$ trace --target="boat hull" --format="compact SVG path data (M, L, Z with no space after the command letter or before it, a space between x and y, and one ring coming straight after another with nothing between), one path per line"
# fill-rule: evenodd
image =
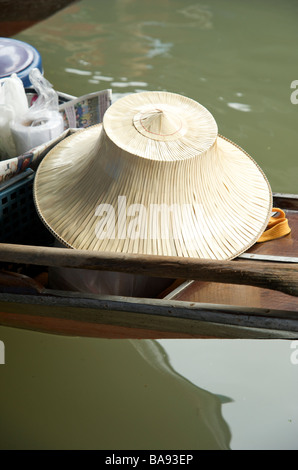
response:
M200 280L194 281L190 279L180 282L178 286L169 289L156 299L98 295L88 293L51 290L35 279L15 273L2 273L0 300L0 325L21 328L41 332L71 336L110 338L238 338L265 339L298 339L298 297L271 289L249 285L233 284ZM257 244L248 251L250 255L267 257L269 266L283 254L283 261L288 258L288 265L296 268L295 258L298 242L298 196L278 195L276 201L281 208L285 209L292 229L292 233L278 240L262 244ZM12 254L8 260L5 251L6 245L2 244L0 251L0 261L14 263L16 258ZM38 256L25 258L30 249L22 246L23 262L31 260L33 264L39 264ZM77 250L67 250L71 258ZM253 262L259 267L257 258Z

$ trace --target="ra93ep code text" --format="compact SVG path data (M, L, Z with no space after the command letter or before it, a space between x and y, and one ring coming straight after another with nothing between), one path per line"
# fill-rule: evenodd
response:
M106 457L104 464L108 465L110 464L115 465L129 465L135 468L140 464L153 465L188 465L192 463L193 459L193 455L191 454L149 454L144 457L136 456L120 456L112 453L112 456Z

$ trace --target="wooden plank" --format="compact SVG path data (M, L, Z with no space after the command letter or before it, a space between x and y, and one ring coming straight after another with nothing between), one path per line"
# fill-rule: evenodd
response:
M294 263L298 264L298 257L282 256L266 254L247 253L243 253L237 258L242 259L250 260L263 261L275 262L290 263Z
M298 316L293 312L281 312L272 310L241 308L236 307L172 301L145 299L131 299L125 301L121 298L88 295L83 298L77 293L66 296L64 292L53 296L47 296L43 298L39 296L18 296L10 294L1 294L0 308L1 312L35 316L39 318L48 318L79 322L82 328L91 324L98 325L110 325L147 330L152 330L189 336L229 337L272 338L294 338L298 337ZM7 322L10 318L2 314L0 321ZM77 334L83 334L79 327Z
M298 211L298 195L294 194L289 194L273 192L273 203L274 207L277 207L283 209L294 210Z
M75 250L67 248L61 248L0 244L0 261L6 262L25 263L37 265L54 266L122 272L157 277L188 279L233 284L241 284L277 290L294 296L298 296L298 268L295 264L272 263L238 260L226 261L202 260L191 258L115 253L96 252L85 250Z
M177 327L170 326L170 330L168 324L163 328L159 324L159 329L153 330L154 324L150 329L130 326L126 327L116 325L98 324L53 318L19 314L9 314L0 312L0 322L2 326L13 327L30 330L42 333L54 334L66 336L102 338L111 339L218 339L283 339L292 340L298 337L296 333L287 331L251 328L231 325L213 324L201 322L197 322L191 333L185 332L183 328L177 331Z
M19 273L12 272L8 272L3 269L0 273L0 292L12 293L29 294L36 294L44 292L45 290L44 286L27 276L23 275Z
M239 309L247 307L272 311L272 309L278 311L280 316L289 311L295 312L298 318L298 301L297 297L289 296L280 292L248 286L237 286L230 284L221 285L221 284L209 282L194 282L186 282L178 288L167 295L167 300L177 300L191 302L209 303L227 305L233 306L237 305Z
M68 336L91 337L113 339L157 339L206 338L210 336L197 335L189 333L183 333L175 331L162 331L151 328L145 329L131 326L113 325L101 323L88 322L71 319L66 319L49 316L44 316L21 313L12 313L0 312L0 324L3 326L13 327L30 330L38 332Z

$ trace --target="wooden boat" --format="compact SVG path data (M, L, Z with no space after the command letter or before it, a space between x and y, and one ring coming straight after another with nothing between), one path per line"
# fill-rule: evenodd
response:
M274 194L274 206L284 210L292 230L288 236L268 242L256 244L248 251L235 260L219 262L167 257L105 254L45 246L0 243L0 260L2 267L0 275L0 325L63 335L109 338L269 338L298 339L298 275L296 254L298 245L298 195ZM137 298L55 290L48 288L46 279L49 266L71 267L109 271L130 272L173 279L173 284L156 298Z
M11 0L1 0L1 15L0 24L1 36L8 37L15 35L39 22L44 20L51 16L62 9L76 2L78 0L58 0L48 0L45 2L38 2L31 0L25 2L22 0L14 0L12 3Z
M179 258L98 253L54 247L54 239L38 218L33 201L32 190L34 171L27 168L45 155L56 142L52 142L20 157L17 165L23 170L15 177L17 185L11 192L9 181L0 183L0 269L0 325L57 334L109 338L298 338L298 260L296 256L298 244L298 195L274 194L274 206L284 210L292 230L289 235L269 242L256 244L247 252L235 260L224 262ZM169 287L154 297L142 298L114 295L98 295L70 290L58 290L48 287L48 272L50 267L70 267L132 273L162 278L173 279ZM19 228L13 216L6 221L4 211L15 211L20 224ZM60 104L75 98L59 92ZM26 191L21 184L22 179L26 186ZM27 89L29 96L33 90Z

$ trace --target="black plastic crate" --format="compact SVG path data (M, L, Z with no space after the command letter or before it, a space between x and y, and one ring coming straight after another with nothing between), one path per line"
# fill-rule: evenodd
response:
M33 198L33 186L35 173L32 169L27 169L22 173L13 177L0 185L0 243L27 244L51 244L51 236L49 232L42 223L37 214Z

